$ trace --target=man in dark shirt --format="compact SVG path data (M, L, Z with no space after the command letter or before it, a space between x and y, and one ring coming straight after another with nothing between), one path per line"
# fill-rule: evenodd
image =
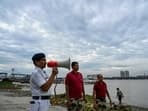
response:
M120 105L121 103L122 105L122 98L124 97L122 92L119 88L115 89L117 90L117 97Z

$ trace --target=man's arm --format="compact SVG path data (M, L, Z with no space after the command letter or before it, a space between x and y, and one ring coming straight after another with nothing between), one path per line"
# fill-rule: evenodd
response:
M70 101L69 94L69 86L67 84L65 85L66 95L67 101Z
M58 73L58 70L55 66L52 70L51 76L49 78L47 82L40 87L42 89L40 90L47 91L48 91L54 81L55 77Z
M82 85L82 90L83 94L82 97L83 95L83 100L86 101L85 95L84 82L83 80Z
M111 105L112 103L111 98L109 93L108 88L106 91L108 99L109 99L110 103Z
M93 88L93 101L95 105L96 102L96 92Z
M66 97L68 104L70 102L69 91L69 76L68 73L65 79L65 85Z

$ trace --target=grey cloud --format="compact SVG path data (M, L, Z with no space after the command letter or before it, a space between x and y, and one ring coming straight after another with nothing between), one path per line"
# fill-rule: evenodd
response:
M138 66L135 66L129 62L134 61L138 61L137 65L138 64L147 64L142 62L143 59L147 60L148 55L147 52L147 32L148 24L147 20L148 16L147 12L144 10L147 10L148 2L146 1L131 1L127 0L123 1L120 0L115 2L106 0L102 1L94 0L93 1L85 0L77 1L73 0L69 1L61 0L49 0L51 1L43 0L18 1L13 2L9 0L1 0L0 3L0 39L1 37L0 46L1 61L0 65L7 64L19 63L19 59L23 61L25 66L22 71L28 70L29 72L32 67L27 64L32 64L30 59L33 53L40 52L44 52L48 55L48 59L53 58L61 59L65 58L70 57L74 60L80 61L81 65L82 71L94 72L103 71L106 73L110 73L110 71L117 72L117 70L111 68L114 67L125 67L130 69L132 66L136 70ZM145 66L137 71L146 70ZM17 69L22 67L16 65ZM116 62L116 64L110 64ZM135 58L139 58L138 60Z

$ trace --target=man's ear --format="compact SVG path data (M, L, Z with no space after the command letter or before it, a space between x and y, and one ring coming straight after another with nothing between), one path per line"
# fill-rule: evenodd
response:
M35 60L34 62L35 66L36 64L37 66L39 61Z

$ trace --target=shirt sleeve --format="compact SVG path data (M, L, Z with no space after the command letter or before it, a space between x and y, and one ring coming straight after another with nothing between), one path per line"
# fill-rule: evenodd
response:
M80 78L83 84L83 76L81 72L80 74Z
M104 81L103 84L104 82L104 86L107 92L108 88L107 90L107 85Z
M65 79L65 83L67 86L69 82L69 78L68 73Z
M34 75L32 79L33 82L39 87L40 87L44 84L46 83L46 79L43 77L41 73L36 73L38 72L34 73Z
M93 87L94 92L96 89L96 82Z

